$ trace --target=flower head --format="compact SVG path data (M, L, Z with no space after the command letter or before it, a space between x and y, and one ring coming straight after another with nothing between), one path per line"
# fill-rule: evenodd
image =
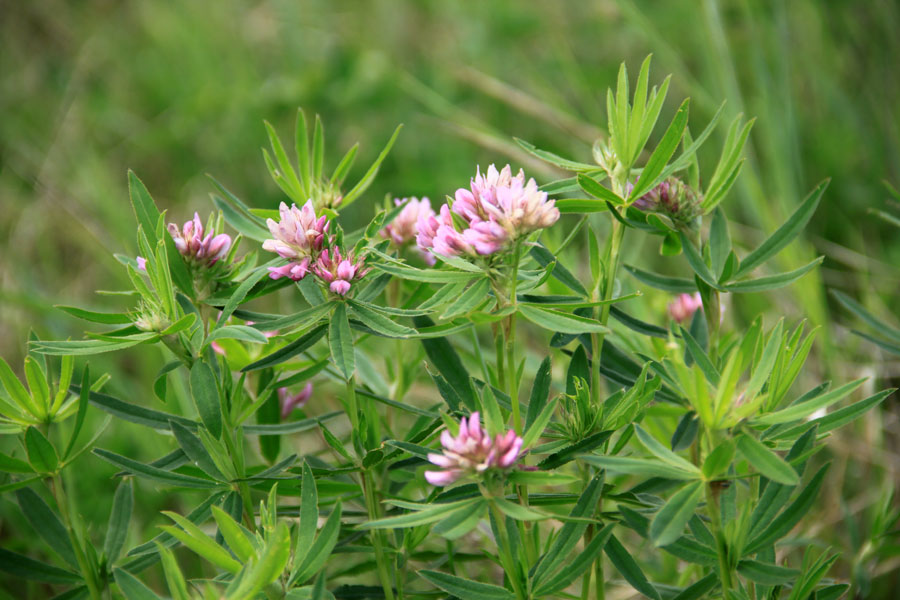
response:
M469 188L460 188L456 192L452 210L463 222L461 231L457 229L447 205L441 206L440 215L420 218L418 225L417 245L424 251L432 250L438 254L447 256L468 255L472 256L493 254L501 250L510 242L538 229L549 227L558 220L560 214L553 200L548 200L547 193L539 191L534 179L525 180L525 175L522 170L514 177L508 164L500 172L492 164L484 175L477 170L475 178L471 179Z
M482 221L493 221L505 229L509 237L516 237L538 229L549 227L559 219L560 214L553 200L549 200L546 192L539 191L537 184L533 178L526 182L524 171L520 169L516 176L512 176L511 169L508 164L499 172L492 163L484 176L478 169L470 184L470 189L461 188L457 190L453 207L454 212L462 216L470 223Z
M670 317L678 323L682 323L688 321L698 309L702 308L702 300L698 291L693 294L688 294L684 293L679 295L668 306L668 310Z
M328 225L326 216L317 217L311 199L300 209L294 204L290 208L283 202L279 206L280 218L278 222L268 218L267 224L273 238L263 241L263 249L277 254L291 262L282 266L269 268L271 279L288 277L296 281L302 279L309 271L311 262L321 248Z
M491 469L510 469L520 458L523 440L512 429L503 434L498 434L492 439L481 427L478 412L473 412L468 419L462 418L460 422L459 433L455 438L446 429L441 436L441 442L444 450L442 454L433 453L428 455L429 462L442 468L438 471L426 471L425 476L427 481L433 485L440 486L448 485L468 474L479 474Z
M230 236L224 233L216 235L211 231L204 236L204 229L197 212L192 220L185 222L181 229L174 223L169 223L167 229L171 236L179 253L191 264L207 267L211 267L218 261L226 256L231 246L232 240ZM138 260L139 268L143 265L145 270L146 261L142 259Z
M281 418L286 419L295 408L302 408L312 395L313 389L312 383L308 382L300 392L296 394L291 394L288 388L283 387L278 389L278 394L281 411Z
M427 197L420 199L412 197L401 199L395 199L395 206L404 206L391 223L384 227L380 233L386 239L390 239L396 248L402 247L418 239L419 222L436 216ZM424 260L432 266L435 262L435 258L429 253L419 248Z
M332 292L341 295L345 295L349 292L352 282L361 278L370 270L364 266L365 257L355 258L352 250L343 255L338 247L332 247L321 252L312 267L313 272L328 285Z

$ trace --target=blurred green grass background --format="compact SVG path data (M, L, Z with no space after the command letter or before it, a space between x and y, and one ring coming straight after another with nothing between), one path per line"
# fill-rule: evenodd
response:
M80 335L84 324L62 314L53 305L114 306L93 290L124 288L126 275L111 254L135 252L134 223L127 197L126 169L134 169L174 221L210 210L208 172L254 207L275 207L283 197L266 172L259 149L267 143L262 121L268 118L285 137L291 133L296 106L323 115L330 165L356 140L362 141L356 175L374 158L398 122L407 125L360 208L367 209L384 196L426 195L437 201L469 180L476 164L513 162L545 182L560 175L519 151L512 135L578 160L590 161L590 143L603 132L605 92L623 59L634 70L646 54L654 53L653 81L674 73L665 120L681 97L692 97L691 126L697 132L726 98L726 115L758 116L747 151L748 163L726 206L741 226L732 234L748 247L775 228L817 182L828 176L833 181L802 243L781 254L782 268L793 268L817 254L827 255L822 270L775 297L740 299L736 320L765 310L826 325L819 343L819 370L839 380L865 372L896 381L900 367L848 333L849 317L828 300L826 288L844 289L877 313L896 316L900 260L898 231L867 212L873 208L892 209L881 180L900 181L900 78L898 74L900 7L896 2L631 1L471 2L381 0L364 3L287 0L123 3L107 0L23 2L0 1L0 355L19 364L30 329L46 339ZM891 406L832 447L839 465L821 523L849 527L830 533L846 552L841 573L847 577L865 540L865 520L884 486L866 486L867 480L896 481L897 418ZM113 373L117 392L153 376L161 361L156 354L136 351L91 362ZM104 445L143 459L161 454L166 449L139 447L119 423ZM896 551L864 564L881 593L889 593ZM103 524L111 494L85 510ZM105 472L87 475L83 485L113 489ZM149 402L150 392L132 389L130 398ZM147 498L152 511L172 500ZM656 254L648 245L629 252Z

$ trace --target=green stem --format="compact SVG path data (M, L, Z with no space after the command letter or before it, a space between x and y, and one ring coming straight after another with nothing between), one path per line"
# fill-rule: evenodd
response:
M506 347L506 362L508 390L512 412L512 417L513 427L517 435L522 435L522 426L520 410L518 383L518 377L515 353L516 323L516 312L509 316L507 324Z
M719 491L713 488L716 482L707 482L705 486L705 494L706 504L712 526L715 539L723 598L728 598L732 583L732 576L728 554L727 542L725 538L719 503ZM710 448L716 447L713 432L706 430L698 432L698 442L702 434L706 438Z
M69 538L75 553L76 559L89 592L90 596L93 600L102 600L101 590L96 571L91 569L81 543L76 533L69 510L68 500L65 491L60 474L55 472L52 477L52 491L68 533Z
M489 502L497 528L497 532L500 539L496 540L500 556L501 563L508 576L517 597L521 600L526 600L527 596L526 592L519 581L514 559L509 546L509 537L505 519L505 515L489 498Z
M375 552L376 568L380 582L387 600L394 600L394 595L391 576L384 552L384 532L379 529L374 529L370 532ZM363 471L362 487L364 494L369 521L380 518L379 506L375 493L374 482L370 471L367 469Z

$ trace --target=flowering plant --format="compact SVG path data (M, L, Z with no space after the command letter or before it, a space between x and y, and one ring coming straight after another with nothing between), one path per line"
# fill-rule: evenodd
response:
M594 145L595 164L572 161L520 141L520 147L571 175L542 185L521 170L491 165L464 184L435 212L426 198L395 201L360 230L344 231L346 209L365 193L397 134L357 184L342 191L357 150L353 146L329 178L324 175L324 132L317 117L310 149L305 115L299 111L295 169L271 125L265 163L288 199L276 210L251 208L217 181L216 216L169 227L142 181L129 173L140 260L121 259L134 287L117 313L68 308L71 315L111 328L74 341L32 340L23 385L6 362L0 361L2 432L18 436L23 450L0 456L0 466L26 520L54 552L54 565L8 550L0 550L0 570L67 589L61 597L156 598L142 573L158 562L172 598L415 598L446 594L466 600L601 597L620 580L647 598L838 598L848 586L825 577L836 555L791 533L818 498L827 466L815 461L827 435L883 401L893 389L851 399L865 380L795 390L815 338L801 323L753 321L745 329L731 328L722 313L723 295L756 294L788 285L819 265L821 257L789 273L770 272L769 261L799 235L827 188L823 182L773 234L748 253L732 244L722 203L740 171L750 123L734 120L714 171L701 190L697 151L715 129L721 112L694 138L688 132L688 100L683 101L651 151L646 149L663 109L669 81L649 87L649 58L640 69L633 97L624 65L607 102L608 136ZM79 357L159 343L167 359L151 390L167 406L151 407L138 393L117 398ZM109 467L119 481L103 545L67 494L75 460ZM192 511L167 511L160 535L126 549L136 488L152 485L199 492ZM171 451L148 463L95 446L101 430L80 435L89 409L155 432ZM643 236L655 236L674 275L632 265L630 248ZM653 287L669 294L671 305L647 306L640 297ZM678 587L653 583L665 570L679 570ZM277 293L288 301L289 310L262 312ZM253 247L236 260L239 238L252 240ZM413 241L425 264L404 254ZM43 357L61 356L58 373ZM224 234L224 221L240 235Z

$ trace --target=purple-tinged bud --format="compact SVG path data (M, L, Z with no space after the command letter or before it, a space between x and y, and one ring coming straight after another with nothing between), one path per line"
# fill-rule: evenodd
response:
M633 202L632 206L646 212L659 212L667 215L678 222L687 223L691 221L701 214L702 210L701 204L702 200L699 194L676 177L669 177ZM630 182L626 187L626 192L630 194L633 187Z
M281 418L285 419L297 408L302 408L312 395L313 389L312 383L308 382L300 392L292 395L288 389L283 387L278 389L278 394L281 410Z
M147 272L146 271L146 260L144 257L138 256L136 258L137 266L138 270Z
M343 296L349 292L352 282L361 278L370 270L364 266L365 257L355 259L352 250L344 256L338 247L322 250L311 270L324 282L329 284L329 288L332 292Z
M428 455L428 461L442 469L438 471L429 471L425 473L426 480L433 485L440 486L449 485L465 475L481 474L490 469L506 470L514 466L521 456L523 440L512 430L496 435L493 440L481 427L478 412L474 412L467 418L461 418L458 435L454 438L447 429L441 433L442 454L432 453Z
M218 261L226 256L231 246L232 240L229 235L223 233L214 236L214 232L208 232L204 237L204 229L197 212L192 219L184 223L181 229L174 223L169 223L167 229L173 240L176 248L188 263L205 267L212 267Z

